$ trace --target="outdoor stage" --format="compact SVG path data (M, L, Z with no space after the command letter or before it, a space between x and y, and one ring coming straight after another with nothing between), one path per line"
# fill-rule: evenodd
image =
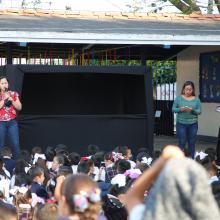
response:
M49 145L54 146L58 144L64 144L70 147L72 151L84 152L89 144L95 144L99 146L104 150L108 151L119 145L129 145L134 152L138 147L147 147L151 153L153 149L153 121L154 123L152 88L152 80L151 71L144 66L134 66L130 67L110 66L90 66L80 67L72 66L18 65L6 65L5 70L6 74L10 81L11 89L16 91L20 94L23 108L18 117L20 132L20 144L22 148L31 148L34 146L40 146L45 147Z

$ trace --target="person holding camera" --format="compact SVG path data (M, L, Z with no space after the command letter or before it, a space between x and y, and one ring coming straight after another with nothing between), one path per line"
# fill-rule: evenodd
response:
M7 79L5 76L1 76L0 79L0 148L5 147L5 141L7 136L9 137L10 145L12 149L13 158L15 159L18 157L20 148L19 145L19 134L18 125L16 119L17 114L16 112L21 110L22 109L22 105L19 99L19 96L17 92L9 90L9 84Z
M185 151L185 146L188 141L188 152L192 158L194 158L195 152L195 145L198 128L198 115L201 114L201 103L199 98L195 96L195 92L194 83L190 81L186 81L183 86L182 89L181 95L176 97L176 98L173 104L172 111L175 113L177 113L177 117L176 130L179 143L179 147L184 151Z

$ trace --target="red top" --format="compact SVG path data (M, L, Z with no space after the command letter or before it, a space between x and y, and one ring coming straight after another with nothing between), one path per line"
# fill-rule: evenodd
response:
M9 107L3 106L0 110L0 121L8 121L12 120L16 118L16 111L13 105L12 105ZM18 97L19 96L17 92L13 91L9 91L8 94L9 92L10 97L12 97L13 101L16 101ZM1 92L0 95L0 100L4 99L3 98Z

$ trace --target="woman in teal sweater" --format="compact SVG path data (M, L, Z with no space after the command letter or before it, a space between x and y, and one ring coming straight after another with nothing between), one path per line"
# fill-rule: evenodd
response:
M177 135L179 142L179 147L183 150L185 150L185 146L188 141L188 153L189 151L191 157L194 158L195 152L195 145L198 128L198 115L201 114L201 103L198 97L195 96L195 90L193 82L189 81L186 81L183 86L182 91L180 96L176 97L172 109L173 113L177 113L177 120L176 127Z

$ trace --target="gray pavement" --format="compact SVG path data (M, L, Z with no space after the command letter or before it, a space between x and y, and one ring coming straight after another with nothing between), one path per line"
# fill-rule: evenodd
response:
M157 150L161 149L162 147L167 145L170 144L178 145L178 141L176 137L164 136L154 136L154 149ZM205 149L210 147L215 148L216 148L217 144L217 138L212 140L207 139L198 137L196 144L196 151L204 150Z

